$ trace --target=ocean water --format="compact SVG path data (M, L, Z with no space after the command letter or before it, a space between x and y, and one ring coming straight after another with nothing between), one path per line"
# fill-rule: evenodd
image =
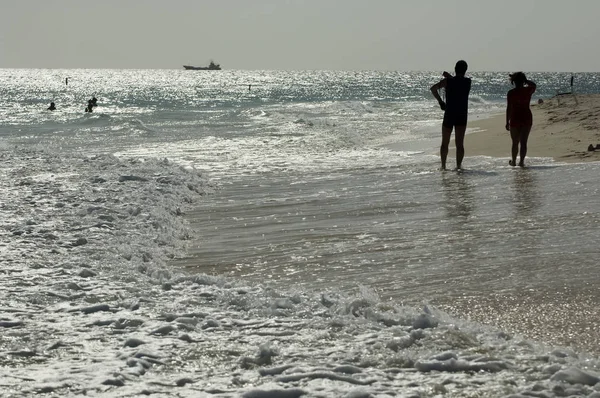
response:
M0 274L0 383L4 396L54 395L59 396L174 396L257 397L600 396L598 261L600 234L598 164L562 164L546 158L531 158L526 169L513 170L504 158L473 157L467 152L463 173L437 171L441 114L427 89L440 78L440 72L233 71L127 70L18 70L0 69ZM507 73L473 73L470 121L502 111L508 86ZM539 85L535 98L548 98L567 86L571 74L530 74ZM575 91L593 93L600 89L600 74L577 74ZM100 105L90 114L83 110L93 94ZM45 111L51 101L56 103L57 111Z

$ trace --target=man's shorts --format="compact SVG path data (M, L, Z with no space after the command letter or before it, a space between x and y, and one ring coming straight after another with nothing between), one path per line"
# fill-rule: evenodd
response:
M448 128L452 128L456 126L467 126L468 113L460 113L450 112L446 111L444 115L443 122L443 126Z

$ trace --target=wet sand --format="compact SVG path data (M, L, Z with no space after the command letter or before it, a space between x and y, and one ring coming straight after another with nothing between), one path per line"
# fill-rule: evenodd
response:
M438 307L453 314L486 324L497 326L506 331L519 334L535 340L589 352L600 353L600 348L595 342L600 341L600 293L594 287L583 287L579 289L566 289L562 291L524 291L518 295L491 295L487 297L467 297L451 302L437 302ZM531 105L534 123L528 144L528 157L547 157L559 162L589 162L600 161L600 148L594 151L588 151L588 145L600 145L600 95L566 95L545 100L543 104ZM509 132L505 130L505 113L468 123L470 128L477 130L467 136L465 141L467 165L469 156L479 155L509 158L511 143ZM454 155L453 149L448 158L452 162Z
M598 323L600 316L600 294L596 288L587 288L581 289L565 289L561 291L547 290L527 290L515 295L505 295L497 294L484 297L466 297L454 300L450 303L440 301L432 302L436 307L456 316L462 318L497 327L510 334L516 334L546 344L571 348L577 352L600 354L600 347L597 343L600 339L600 327Z
M499 289L494 292L483 289L475 295L452 296L444 295L431 300L430 304L458 317L497 327L509 333L523 336L549 345L572 347L575 351L600 353L600 348L596 343L600 338L600 328L597 321L600 317L600 294L592 284L570 285L555 284L551 287L543 282L532 287L506 293ZM600 160L599 151L588 153L587 146L591 143L600 143L600 138L594 127L600 113L600 96L577 97L579 104L571 104L574 98L567 98L547 100L543 105L533 107L535 124L530 141L530 156L553 158L561 162L584 162ZM204 242L201 250L192 255L201 257L203 266L211 265L210 272L221 274L236 272L234 276L245 278L252 272L251 264L237 267L249 256L254 256L261 261L250 261L258 264L255 273L259 275L266 253L251 254L260 245L242 232L242 241L238 243L236 239L240 239L240 231L232 220L263 219L262 205L254 215L248 207L249 203L264 203L275 191L265 192L266 198L261 198L259 193L252 191L257 198L249 200L247 191L241 187L235 198L215 207L217 214L205 215L210 209L204 209L189 217L200 228L205 223L209 229L199 235L207 236L215 230L208 223L217 221L221 232L215 240L214 247ZM469 124L481 130L469 135L466 142L467 152L466 164L468 169L469 156L480 155L509 158L510 138L504 128L504 114L488 119ZM240 258L221 259L229 256L216 250L223 245L224 233L230 230L232 234L227 251L238 251ZM280 255L293 254L296 240L288 236L292 246L278 246L274 252ZM285 219L285 214L297 213L299 204L295 202L289 205L295 211L265 210L269 221L276 211ZM195 257L179 261L177 265L190 269L197 269L201 265ZM302 267L280 265L283 271L294 271L294 278L301 278L300 270L307 266L303 263ZM286 262L283 258L271 259L273 263ZM385 194L385 201L389 203L391 195ZM268 276L276 274L277 270L269 270ZM523 250L527 250L527 243L522 241ZM577 261L573 260L573 268L577 268ZM223 226L230 219L233 224ZM369 203L375 198L370 194ZM290 226L287 231L297 230ZM462 194L457 200L463 202ZM358 222L353 218L354 225Z

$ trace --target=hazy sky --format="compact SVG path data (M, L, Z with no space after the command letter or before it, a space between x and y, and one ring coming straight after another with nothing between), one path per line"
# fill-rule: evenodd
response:
M280 69L293 70L316 69L351 70L450 70L458 59L465 58L473 71L600 71L600 0L209 0L0 0L0 68L181 68L183 64L206 65L212 58L226 69Z

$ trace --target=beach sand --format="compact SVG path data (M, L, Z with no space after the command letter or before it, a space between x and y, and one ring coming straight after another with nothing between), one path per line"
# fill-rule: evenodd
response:
M600 95L564 95L545 100L543 104L532 105L533 121L533 126L528 143L528 157L549 157L561 162L577 162L600 161L600 148L595 151L588 151L588 145L600 145ZM510 158L511 141L509 132L505 130L505 113L488 118L469 122L469 128L477 131L469 134L465 141L466 156L480 155ZM450 153L449 160L453 158L455 153Z

